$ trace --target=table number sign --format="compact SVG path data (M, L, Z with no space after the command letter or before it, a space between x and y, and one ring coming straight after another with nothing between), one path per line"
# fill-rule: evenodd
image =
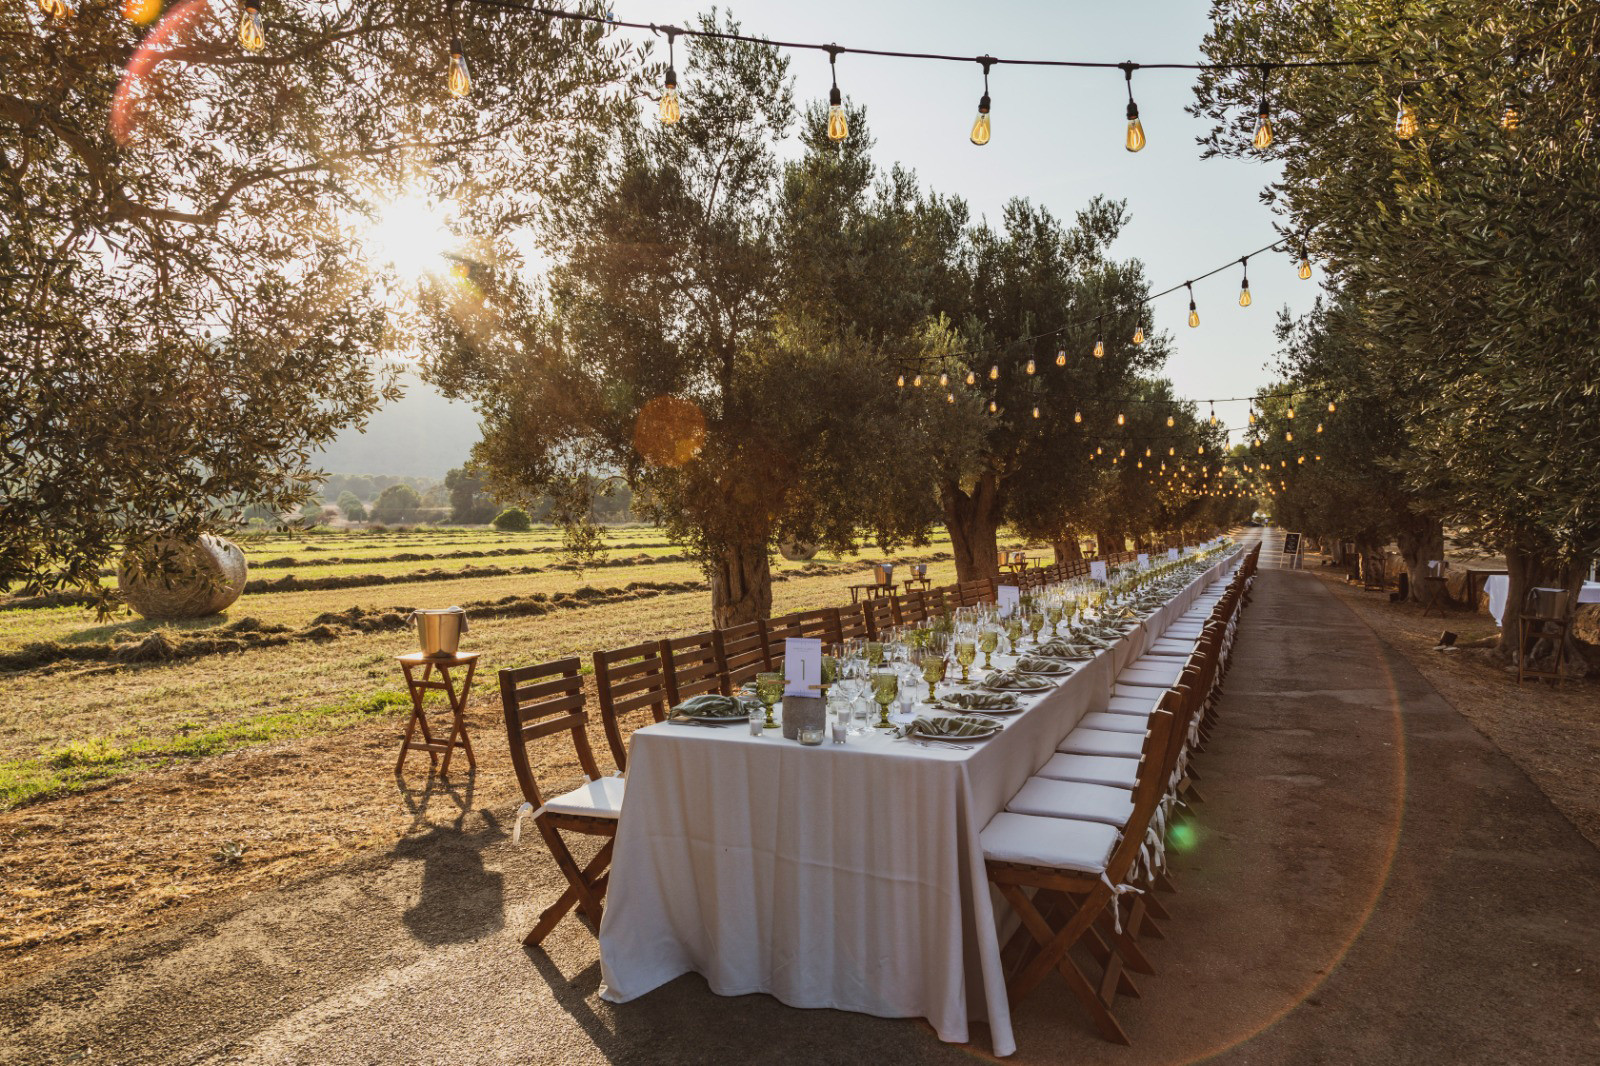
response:
M821 640L817 638L785 638L785 696L821 696Z
M1104 583L1109 581L1106 561L1102 560L1092 560L1090 563L1090 577L1094 580Z
M1169 561L1178 561L1180 557L1180 552L1178 548L1169 548L1167 555Z
M997 597L996 604L999 614L1003 617L1010 617L1020 602L1020 589L1016 586L1001 585L997 587Z
M1149 567L1149 557L1148 553L1137 553L1137 565L1142 569Z

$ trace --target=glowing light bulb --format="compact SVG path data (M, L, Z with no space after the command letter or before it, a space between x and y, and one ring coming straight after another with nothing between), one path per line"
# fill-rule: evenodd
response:
M1299 264L1298 275L1301 280L1310 280L1312 276L1312 267L1309 258L1303 256Z
M1066 364L1066 353L1064 349L1058 351L1055 362L1058 367L1065 366Z
M991 400L988 408L990 413L995 413L997 410L997 404L995 400Z
M264 35L259 16L257 4L253 2L246 2L238 24L238 37L242 47L250 51L260 51L264 45ZM65 0L57 0L58 4Z
M451 41L447 85L449 93L457 98L467 96L472 91L472 81L464 57L459 36Z
M1119 412L1117 419L1117 423L1120 427L1126 424L1125 414Z
M955 404L955 398L953 392L947 392L947 404Z
M1336 410L1336 406L1335 402L1330 400L1327 409L1329 413L1334 413Z
M1189 327L1194 328L1198 327L1200 320L1197 310L1192 300L1188 317L1188 323Z
M43 13L49 17L59 20L67 20L74 17L76 11L64 0L38 0L39 7Z
M1245 279L1242 283L1240 293L1238 300L1239 306L1243 308L1251 306L1252 300L1248 279Z
M1032 415L1034 419L1038 419L1040 416L1040 409L1037 405L1032 408Z
M668 125L676 124L681 118L681 108L678 95L678 86L675 69L669 65L663 85L663 91L659 106L659 116L662 123Z
M1204 445L1198 445L1196 455L1204 455Z
M1293 442L1293 435L1292 431L1285 431L1285 442Z
M1273 142L1273 132L1270 120L1270 113L1267 100L1264 96L1259 103L1258 112L1258 124L1253 139L1253 146L1258 150L1263 151L1270 147Z
M1300 455L1302 456L1297 457L1297 464L1303 464L1305 460L1304 455Z
M1292 420L1294 417L1294 410L1292 406L1287 409L1287 418Z
M1510 103L1504 109L1501 120L1501 127L1506 132L1515 132L1520 124L1520 107L1515 103Z
M978 59L983 68L984 90L979 102L977 114L970 135L970 142L978 147L989 143L991 135L991 123L990 119L991 99L989 94L988 79L989 71L994 59L986 56Z
M975 385L976 379L974 371L969 370L965 380L965 383L969 386Z
M1103 446L1097 446L1096 451L1096 455L1103 455Z
M897 377L897 387L903 388L906 383L903 373Z
M1082 419L1081 411L1075 411L1074 418L1074 422L1081 425Z
M1103 337L1097 337L1093 351L1094 358L1103 358L1105 353Z
M1409 141L1415 137L1419 128L1416 114L1414 108L1406 102L1403 91L1398 100L1394 131L1397 138L1403 141Z
M1036 371L1036 365L1034 359L1030 358L1026 365L1025 370L1028 375L1033 375Z
M988 375L990 380L998 380L999 374L999 369L997 364L993 364Z
M922 376L919 374L915 375L912 381L912 386L915 387L920 388L922 384Z
M1136 327L1132 339L1132 343L1136 345L1142 345L1145 340L1145 335L1141 325Z
M949 383L949 376L947 372L941 372L939 383L940 387L948 387Z
M1169 446L1169 456L1175 456L1175 446ZM1163 462L1163 469L1165 469L1165 465Z
M1255 425L1256 419L1253 410L1249 414L1248 419L1250 425Z
M827 134L830 140L837 142L847 139L849 132L847 116L843 107L841 93L835 84L830 91L830 104L828 116Z

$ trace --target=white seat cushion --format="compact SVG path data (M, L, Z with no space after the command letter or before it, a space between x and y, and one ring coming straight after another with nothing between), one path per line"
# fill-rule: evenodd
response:
M1165 691L1156 691L1145 688L1138 688L1127 695L1113 695L1108 702L1106 710L1113 713L1130 714L1148 717L1158 706Z
M1039 770L1035 776L1060 780L1076 781L1132 789L1136 783L1139 766L1139 761L1124 758L1068 754L1055 754Z
M980 839L985 859L1082 872L1092 875L1103 872L1119 836L1117 829L1101 823L999 812L983 830Z
M1144 739L1142 732L1137 734L1085 728L1076 728L1058 746L1057 751L1072 754L1112 756L1137 760L1141 753Z
M1166 683L1168 688L1181 677L1183 664L1166 657L1154 657L1146 655L1133 663L1126 669L1146 673L1155 673L1171 679ZM1119 674L1118 681L1123 679Z
M1204 631L1203 627L1196 626L1192 627L1181 624L1174 624L1161 633L1158 639L1198 641Z
M614 819L620 816L626 783L625 779L617 777L604 777L596 781L589 782L569 792L546 802L544 809L549 812Z
M1163 635L1154 642L1151 647L1151 654L1167 653L1176 654L1188 654L1195 649L1197 642Z
M1131 712L1093 712L1085 715L1078 723L1079 727L1117 732L1143 733L1148 727L1148 716L1150 712L1146 710L1143 714Z
M1006 806L1011 813L1102 823L1122 830L1133 814L1132 790L1108 786L1038 777L1029 779Z

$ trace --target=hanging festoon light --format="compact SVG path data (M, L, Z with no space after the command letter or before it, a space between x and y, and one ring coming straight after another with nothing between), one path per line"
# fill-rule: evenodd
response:
M837 45L829 45L827 49L829 56L832 85L830 91L827 131L829 139L836 142L845 140L849 135L848 122L842 103L841 92L837 84L836 67L837 55L840 49Z
M1298 268L1298 277L1302 280L1310 280L1312 277L1312 267L1306 249L1302 246L1300 252L1300 260Z
M1197 328L1200 322L1196 304L1192 289L1192 281L1185 283L1189 296L1189 304L1188 325L1192 328Z
M1240 293L1238 299L1239 307L1248 308L1252 302L1248 277L1248 256L1241 258L1240 263L1243 270Z
M988 411L992 414L997 412L997 402L992 399L989 403Z
M1067 358L1065 348L1059 349L1054 363L1059 367L1065 367Z
M975 385L976 380L975 372L969 369L965 379L966 385L971 386Z
M1025 370L1028 375L1034 375L1036 372L1036 364L1034 359L1030 357L1025 367Z
M1093 352L1094 358L1103 358L1105 353L1105 348L1103 336L1103 331L1100 325L1101 319L1097 317L1097 334Z
M953 392L947 392L947 404L955 404L955 398Z
M990 380L998 380L999 374L999 369L998 364L993 364L988 376Z
M1173 415L1169 414L1166 420L1166 424L1169 428L1173 428L1175 425L1175 419Z
M979 57L978 62L983 66L984 90L979 102L977 115L971 130L970 140L973 145L982 146L989 143L991 135L991 121L990 117L991 99L989 92L988 78L990 68L996 60L991 56Z
M922 384L922 375L919 373L914 376L912 383L912 387L920 388Z
M1035 405L1032 409L1032 417L1037 420L1040 416L1040 410L1039 406Z
M447 78L447 87L450 94L458 98L468 95L472 90L472 82L464 56L460 37L457 35L452 37Z
M1210 406L1210 410L1209 421L1210 425L1215 426L1217 423L1214 407L1214 401Z
M659 105L659 115L662 123L668 125L676 124L681 119L681 110L678 95L678 85L675 67L675 38L678 31L670 27L665 30L669 46L669 62L666 70L662 94Z
M949 387L949 376L947 372L941 372L939 383L941 387Z
M1081 411L1075 411L1074 416L1074 424L1082 424L1082 418Z
M1252 407L1248 414L1248 421L1251 426L1255 425L1256 421L1256 417Z
M1131 339L1132 343L1137 346L1143 344L1145 340L1145 334L1141 324L1137 324Z
M1513 133L1520 127L1521 111L1515 88L1508 88L1504 94L1504 105L1500 120L1501 128L1508 133ZM1522 57L1520 50L1513 56L1513 72L1520 65Z
M38 0L38 5L41 11L48 17L59 20L67 20L73 18L76 12L65 0Z
M1319 422L1317 425L1316 430L1319 434L1323 432L1323 424Z
M1128 97L1126 116L1128 122L1125 143L1126 150L1130 152L1139 152L1146 146L1146 137L1139 116L1139 110L1131 89L1131 80L1133 72L1139 65L1130 61L1119 64L1125 75Z
M904 388L906 383L905 376L902 374L897 377L897 387Z
M1285 442L1293 442L1293 435L1292 431L1285 431Z
M260 51L264 45L264 35L257 4L254 0L246 0L238 25L238 36L241 46L249 51Z
M1260 67L1262 84L1257 116L1258 120L1252 144L1259 151L1264 151L1270 147L1273 142L1273 136L1267 92L1267 85L1269 73L1269 65L1264 64Z
M1403 141L1409 141L1415 137L1418 131L1418 122L1415 110L1406 100L1405 86L1402 86L1397 97L1397 107L1394 131L1397 138Z
M1328 404L1327 409L1329 413L1334 413L1336 410L1336 404L1334 401L1330 400Z

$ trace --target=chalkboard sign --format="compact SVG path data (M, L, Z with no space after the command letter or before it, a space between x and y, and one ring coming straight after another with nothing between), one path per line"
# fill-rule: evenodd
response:
M1301 534L1297 532L1290 532L1285 534L1282 551L1284 555L1292 556L1298 554L1300 550L1300 542Z

